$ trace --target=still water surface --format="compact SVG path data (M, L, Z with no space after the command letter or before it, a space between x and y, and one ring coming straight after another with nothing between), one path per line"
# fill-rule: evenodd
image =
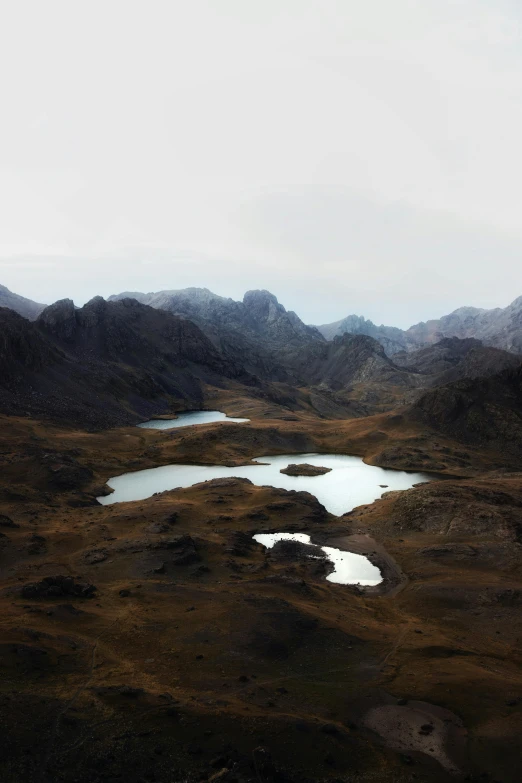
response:
M111 494L97 499L101 504L107 505L119 502L140 500L151 496L155 493L182 487L189 487L195 484L217 478L236 477L247 478L257 485L278 487L288 490L306 491L312 494L333 514L338 516L362 504L371 503L386 491L409 489L413 484L429 481L430 477L425 474L391 470L365 464L360 457L334 454L289 454L255 458L258 464L235 467L211 465L177 464L124 474L110 479L107 483L115 491ZM305 463L332 468L330 473L314 477L285 475L279 471L291 463Z
M249 419L239 418L229 418L226 414L219 411L193 411L189 412L179 413L176 419L154 419L137 425L137 427L163 430L176 428L199 424L204 424L222 421L241 423L249 422Z
M326 576L327 581L339 584L357 584L365 586L374 586L379 584L383 581L380 570L365 556L331 547L322 546L318 547L327 557L334 566L334 571ZM257 534L252 537L267 548L272 548L279 540L292 540L307 544L312 544L310 535L299 533L295 534L289 533L277 533L273 534ZM315 556L310 553L311 558Z

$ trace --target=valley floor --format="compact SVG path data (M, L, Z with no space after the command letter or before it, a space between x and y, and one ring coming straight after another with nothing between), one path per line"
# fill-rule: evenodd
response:
M251 424L211 424L168 432L129 427L87 434L27 418L3 417L0 423L0 602L1 732L6 745L0 761L0 780L7 782L69 783L214 781L246 783L340 781L367 783L467 780L514 783L520 779L520 738L522 734L522 474L500 454L481 448L471 449L417 428L392 413L345 421L320 419L312 411L294 414L260 399L207 388L206 406L251 419ZM330 516L312 496L229 479L169 492L139 502L100 506L95 502L109 476L178 461L241 465L260 453L298 453L313 451L356 454L373 464L432 472L445 479L384 497L341 517ZM322 564L254 543L252 534L282 530L309 533L316 540L368 554L387 576L381 591L327 583Z

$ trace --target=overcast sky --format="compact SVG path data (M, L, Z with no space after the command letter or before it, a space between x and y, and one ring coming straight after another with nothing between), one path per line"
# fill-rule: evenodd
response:
M376 321L404 327L448 312L461 305L503 306L522 293L522 6L514 0L101 0L13 0L0 6L0 283L43 303L68 296L80 304L95 294L199 286L239 299L248 288L268 288L307 322L325 323L355 312Z

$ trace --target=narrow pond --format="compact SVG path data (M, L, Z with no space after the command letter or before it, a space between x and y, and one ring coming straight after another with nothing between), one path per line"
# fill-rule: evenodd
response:
M334 566L334 571L326 576L327 581L339 584L358 584L364 586L374 586L380 584L383 580L380 570L365 556L331 547L317 546L317 550L321 551ZM252 537L266 548L272 548L279 540L291 540L308 545L312 544L310 535L302 533L277 533L273 534L257 534ZM313 558L322 556L320 555L315 556L312 551L309 556Z
M289 454L285 455L259 457L255 460L257 464L235 467L212 465L176 464L129 473L109 479L108 484L115 492L97 499L101 504L108 505L119 502L140 500L162 491L189 486L216 478L235 477L247 478L257 485L266 485L289 490L306 491L314 495L330 513L338 516L362 504L371 503L387 491L409 489L413 484L430 481L430 477L425 474L391 470L365 464L360 457L332 454ZM279 472L290 463L305 463L332 468L329 473L313 477L303 476L289 476Z
M163 430L184 427L192 425L204 424L223 421L228 422L245 423L251 420L243 418L232 418L219 411L206 411L191 411L179 413L176 419L155 419L141 423L137 427Z

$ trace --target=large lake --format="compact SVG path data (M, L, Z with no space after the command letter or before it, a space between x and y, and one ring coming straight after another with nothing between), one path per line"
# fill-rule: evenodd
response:
M329 512L338 516L360 505L372 502L387 491L408 489L416 483L429 481L430 477L425 474L391 470L365 464L360 457L333 454L289 454L256 458L256 463L267 463L234 467L211 465L176 464L125 474L109 479L108 484L115 492L97 499L101 504L107 505L119 502L140 500L151 496L155 493L182 487L189 487L195 484L217 478L232 477L249 478L255 485L268 485L289 490L306 491L316 496ZM291 463L306 463L331 468L331 472L315 477L285 475L279 471Z
M176 428L224 421L240 423L245 423L251 420L243 418L232 418L219 411L191 411L178 414L177 419L155 419L141 423L137 427L163 430Z

